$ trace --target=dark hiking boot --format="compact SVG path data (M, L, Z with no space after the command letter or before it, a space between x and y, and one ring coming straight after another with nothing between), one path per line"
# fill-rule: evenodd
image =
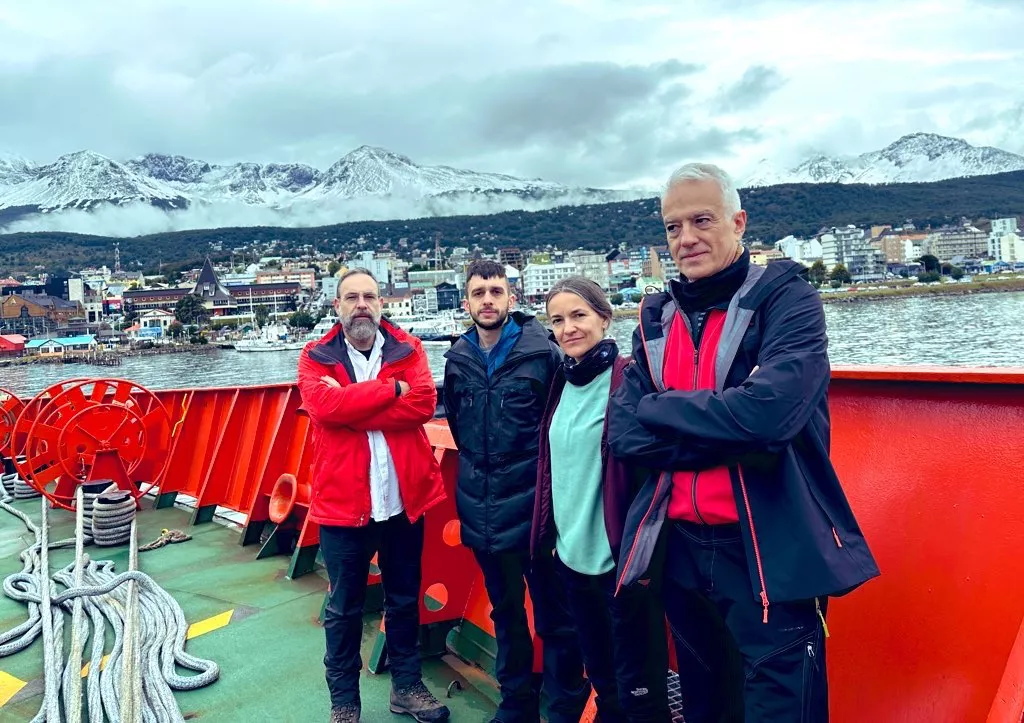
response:
M360 723L360 706L356 704L339 706L332 707L331 714L330 723Z
M393 713L409 715L420 723L432 723L448 720L450 713L449 709L438 701L429 691L421 681L406 688L392 689L390 701L390 709Z

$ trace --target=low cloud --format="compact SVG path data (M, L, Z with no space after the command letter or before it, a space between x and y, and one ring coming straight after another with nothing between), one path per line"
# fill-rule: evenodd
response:
M785 79L777 69L762 65L757 65L747 69L739 80L721 91L717 100L717 106L722 113L732 113L750 110L757 107L785 84Z
M170 211L144 204L101 205L90 211L71 209L27 216L0 227L0 233L51 231L124 238L158 233L219 227L252 227L259 226L316 227L355 221L396 220L431 217L490 214L511 210L537 211L565 205L575 205L649 197L654 193L644 190L599 196L573 192L536 199L525 199L510 195L459 194L418 198L404 198L400 196L370 197L301 203L278 209L237 204L195 204L187 209Z

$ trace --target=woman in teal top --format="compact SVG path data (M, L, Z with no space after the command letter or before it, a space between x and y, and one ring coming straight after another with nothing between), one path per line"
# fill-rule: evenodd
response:
M616 564L627 512L635 490L628 470L610 455L606 441L606 413L610 394L616 389L628 360L620 356L614 339L604 338L614 315L604 293L596 283L582 277L571 277L557 282L546 298L548 320L565 358L553 381L541 430L538 479L531 545L532 555L554 555L556 566L565 582L588 676L596 692L599 718L604 723L666 723L669 719L666 684L667 652L664 619L656 593L641 587L623 590L616 597Z

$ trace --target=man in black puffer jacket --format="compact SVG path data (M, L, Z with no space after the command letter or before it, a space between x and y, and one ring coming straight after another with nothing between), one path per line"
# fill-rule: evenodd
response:
M491 603L497 644L496 675L503 697L494 721L502 723L538 723L539 697L532 675L533 647L525 609L525 591L528 584L533 605L535 630L544 643L544 688L548 701L548 720L552 723L578 723L591 688L584 678L582 657L560 581L550 560L530 561L530 537L538 467L539 429L551 381L562 354L542 325L531 316L509 310L514 301L503 267L494 261L473 261L467 271L465 308L476 324L445 353L444 405L450 429L459 451L459 472L456 493L462 543L472 549L481 568Z

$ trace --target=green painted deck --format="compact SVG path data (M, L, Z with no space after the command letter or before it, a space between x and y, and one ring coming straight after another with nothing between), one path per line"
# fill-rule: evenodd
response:
M257 546L240 547L240 530L214 522L188 528L190 511L178 508L153 510L148 499L138 517L140 545L157 538L163 528L182 529L194 539L139 554L139 566L177 599L190 624L233 610L229 624L187 641L186 650L220 665L220 680L201 690L176 693L179 708L187 720L207 720L223 723L328 721L330 704L323 673L324 634L318 620L327 585L323 570L292 580L285 578L289 559L283 555L256 561ZM424 660L424 679L429 688L451 708L453 722L480 723L490 720L495 708L496 687L482 672L445 657ZM13 678L28 683L5 704L0 705L0 722L29 721L39 709L42 692L42 638L26 650L0 660L0 699ZM369 675L364 668L378 631L379 614L366 614L363 634L362 717L365 722L413 720L389 713L390 675ZM33 540L20 521L0 509L0 578L22 569L18 554ZM11 629L26 619L26 607L0 593L0 633ZM50 510L51 540L74 536L74 517L69 511ZM91 556L115 561L117 571L127 570L127 548L86 548ZM72 561L74 549L51 552L51 571ZM15 502L14 506L39 521L39 499ZM445 700L445 692L453 679L461 682L462 690Z

